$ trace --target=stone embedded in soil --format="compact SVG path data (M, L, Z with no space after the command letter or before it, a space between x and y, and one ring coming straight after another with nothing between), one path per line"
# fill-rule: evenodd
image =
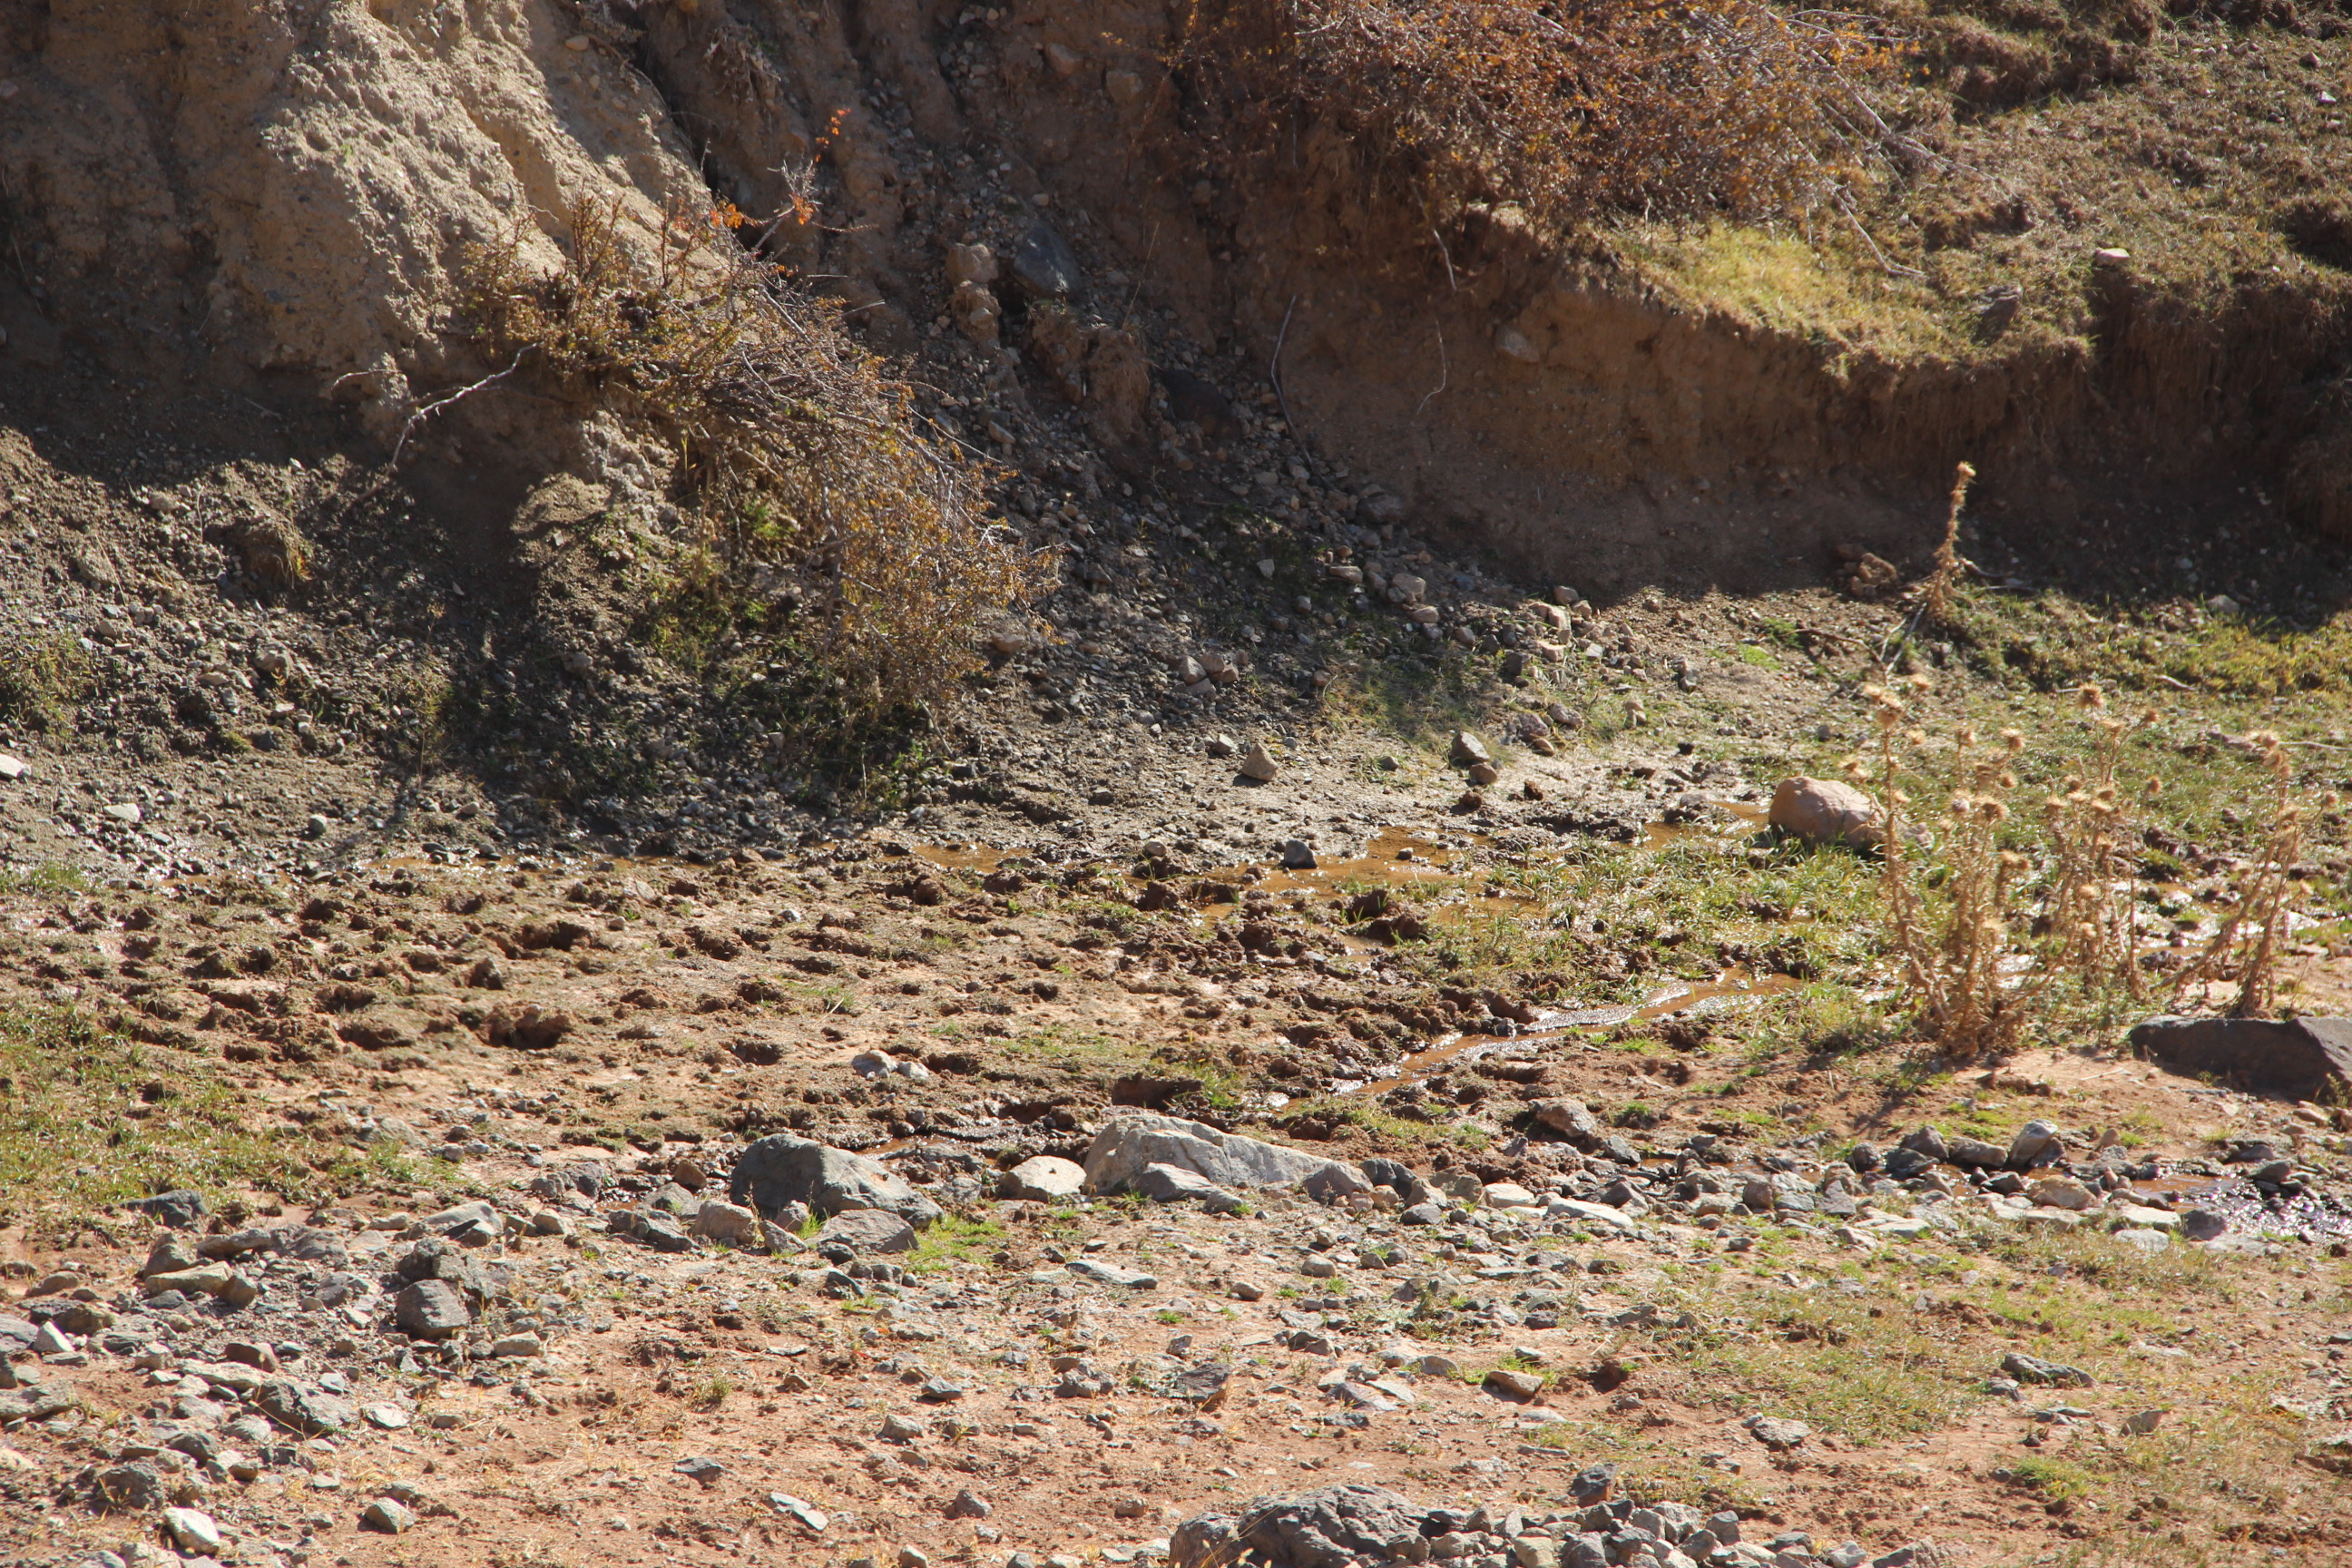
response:
M1070 1272L1077 1277L1117 1288L1141 1290L1156 1289L1159 1283L1157 1277L1150 1273L1128 1270L1090 1258L1081 1258L1071 1261L1067 1267Z
M1242 1199L1193 1171L1160 1162L1148 1163L1129 1185L1131 1191L1158 1202L1168 1203L1198 1200L1212 1213L1234 1213L1244 1206Z
M918 1242L914 1229L900 1215L878 1208L848 1209L831 1217L810 1240L813 1247L821 1253L835 1246L856 1254L885 1254L911 1252Z
M764 1238L761 1221L751 1209L733 1204L707 1199L698 1208L691 1229L693 1235L735 1247L757 1247L762 1245Z
M1849 784L1800 775L1782 780L1776 787L1768 817L1769 826L1811 844L1843 844L1854 848L1873 848L1884 840L1884 832L1877 806L1867 794Z
M122 1207L148 1214L166 1226L181 1229L194 1227L209 1211L209 1206L203 1194L190 1190L180 1189L149 1197L127 1201Z
M1799 1447L1811 1436L1811 1430L1807 1424L1793 1419L1759 1415L1748 1419L1745 1424L1759 1443L1775 1451L1785 1451Z
M185 1552L205 1556L216 1555L224 1543L224 1536L216 1521L208 1514L192 1508L172 1507L163 1510L162 1521L165 1532Z
M1543 1392L1544 1381L1541 1373L1522 1370L1498 1367L1489 1371L1482 1380L1482 1386L1504 1398L1519 1401L1532 1400Z
M394 1299L394 1319L399 1327L415 1338L438 1342L463 1332L473 1321L464 1296L456 1287L442 1279L434 1279L416 1281L404 1288Z
M1160 1163L1187 1170L1222 1187L1298 1187L1318 1178L1342 1194L1368 1190L1370 1183L1337 1163L1187 1121L1145 1111L1115 1116L1097 1132L1084 1161L1090 1188L1100 1193L1130 1191L1150 1164Z
M168 1494L162 1472L152 1465L140 1460L100 1468L91 1481L91 1504L101 1511L144 1512L161 1504Z
M999 1178L998 1194L1004 1198L1045 1201L1075 1196L1083 1191L1086 1176L1085 1168L1073 1161L1049 1155L1037 1155L1022 1162Z
M2001 1363L2002 1371L2020 1383L2049 1386L2091 1387L2095 1379L2086 1372L2070 1365L2044 1360L2019 1352L2005 1354Z
M1261 783L1270 783L1279 775L1280 765L1262 742L1254 741L1244 751L1238 764L1238 770L1244 777Z
M417 1512L390 1497L379 1497L370 1502L361 1514L361 1524L363 1529L389 1534L400 1534L418 1523Z
M2057 1129L2048 1121L2036 1119L2026 1122L2014 1136L2005 1153L2004 1163L2009 1170L2021 1172L2058 1161L2063 1156L2063 1142Z
M2080 1183L2065 1178L2051 1178L2035 1183L2027 1194L2032 1203L2041 1206L2078 1212L2089 1210L2098 1203L2096 1194Z

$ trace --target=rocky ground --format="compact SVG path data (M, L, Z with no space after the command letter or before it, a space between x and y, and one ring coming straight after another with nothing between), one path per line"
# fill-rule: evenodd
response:
M1445 811L1464 784L1423 759L1421 831L1319 837L1313 869L1170 842L1112 862L1007 802L973 801L969 849L887 826L851 841L658 863L546 847L483 867L396 854L303 878L23 879L10 895L12 1205L8 1460L16 1561L404 1562L420 1549L492 1561L792 1560L1201 1561L1254 1498L1341 1484L1386 1488L1381 1541L1269 1546L1270 1561L1624 1562L1644 1530L1667 1562L1928 1562L2328 1560L2347 1527L2331 1503L2345 1271L2334 1114L2175 1077L2094 1042L1961 1078L1869 1059L1758 1054L1777 977L1627 979L1654 1007L1433 980L1379 908L1438 922L1527 915L1491 878L1515 874L1491 823ZM1609 791L1615 852L1744 866L1750 826L1728 813L1653 843L1654 797ZM841 1152L815 1176L778 1157L803 1136ZM79 1018L142 1042L131 1058L74 1030ZM1194 788L1265 799L1193 763Z
M2250 729L2285 734L2293 799L2344 787L2343 650L2307 594L2337 559L2264 510L2195 535L2154 578L2137 513L2122 565L2094 581L2071 532L1966 531L1968 633L1927 626L1900 567L1853 545L1740 566L1785 590L1731 594L1696 557L1629 594L1574 569L1532 582L1298 434L1266 342L1142 298L1113 238L1008 154L920 161L933 193L867 337L907 378L929 430L1002 461L992 500L1050 572L929 728L861 770L797 750L757 642L691 637L663 606L691 543L655 462L625 450L513 496L478 451L502 412L398 469L300 394L224 396L201 364L110 376L50 328L19 333L44 368L0 385L0 1530L13 1563L988 1563L1839 1564L2336 1563L2346 1551L2347 1129L2332 1100L2162 1069L2124 1044L2142 1008L2078 1008L1997 1060L1948 1060L1893 1014L1874 861L1759 832L1775 785L1870 746L1869 685L1932 676L1921 722L2030 730L2029 788L2063 788L2084 747L2074 689L2096 679L2155 702L2131 752L2167 789L2131 890L2150 934L2149 992L2213 926L2272 820ZM2344 820L2315 805L2296 856L2279 1000L2346 1011ZM1789 484L1733 495L1660 482L1659 538L1777 538L1816 510ZM580 35L545 48L574 87L636 80ZM916 110L882 94L873 110L904 142Z

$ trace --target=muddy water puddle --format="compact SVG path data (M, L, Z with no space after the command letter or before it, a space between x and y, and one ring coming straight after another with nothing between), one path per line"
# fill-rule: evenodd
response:
M2267 1192L2243 1175L2214 1176L2187 1173L2131 1183L2134 1194L2164 1200L2172 1208L2202 1210L2226 1220L2231 1231L2242 1235L2292 1236L2306 1239L2352 1237L2352 1205L2336 1194L2306 1190L2292 1196Z
M1610 1026L1679 1015L1720 1011L1748 1005L1802 984L1790 975L1769 973L1759 975L1745 970L1727 970L1712 981L1678 983L1641 1004L1598 1007L1539 1010L1538 1020L1511 1036L1465 1035L1451 1037L1402 1059L1389 1075L1376 1079L1334 1083L1332 1093L1381 1095L1401 1087L1419 1083L1452 1068L1488 1058L1511 1058L1540 1052L1571 1028Z

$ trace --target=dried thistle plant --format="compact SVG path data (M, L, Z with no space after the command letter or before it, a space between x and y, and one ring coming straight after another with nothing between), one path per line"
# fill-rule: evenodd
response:
M1957 466L1943 538L1933 558L1932 569L1921 586L1922 618L1929 625L1947 627L1953 624L1952 597L1962 566L1957 548L1960 521L1967 493L1978 471L1964 460Z

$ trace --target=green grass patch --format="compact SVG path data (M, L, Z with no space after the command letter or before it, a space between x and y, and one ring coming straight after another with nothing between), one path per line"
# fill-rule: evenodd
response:
M127 1040L100 1027L88 1014L63 1008L0 1011L0 1221L82 1215L123 1201L186 1186L218 1200L241 1189L257 1188L290 1202L310 1202L379 1184L414 1184L418 1173L393 1144L362 1152L295 1125L261 1126L253 1109L207 1062Z

